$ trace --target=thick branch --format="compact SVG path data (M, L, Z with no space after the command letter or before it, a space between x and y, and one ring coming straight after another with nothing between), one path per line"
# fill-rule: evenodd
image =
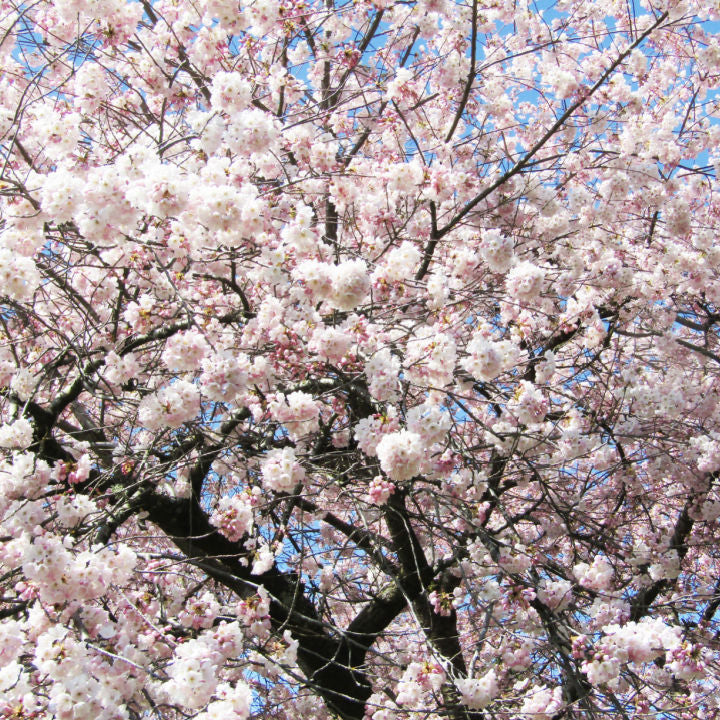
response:
M458 638L457 625L457 617L454 609L446 616L435 613L427 597L434 579L434 573L426 558L422 547L412 527L405 504L403 493L397 491L387 503L385 516L392 541L402 571L396 581L405 598L412 606L432 647L437 651L452 668L453 672L461 676L466 675L466 668Z
M344 638L339 639L331 637L306 594L303 582L294 573L283 573L274 567L258 577L252 575L244 552L235 544L218 534L197 502L190 500L179 500L155 494L147 498L144 507L150 518L189 559L201 561L203 569L218 582L243 598L253 596L261 584L271 596L270 610L271 622L277 631L288 630L299 643L298 663L310 682L332 710L346 720L359 720L363 717L365 703L370 694L370 685L364 673L352 669L350 643Z

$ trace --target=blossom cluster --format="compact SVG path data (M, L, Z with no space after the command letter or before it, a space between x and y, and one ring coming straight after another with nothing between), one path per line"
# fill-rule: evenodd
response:
M623 625L606 625L604 636L596 648L591 659L583 663L583 669L592 685L605 684L617 678L624 663L646 663L665 655L666 651L674 651L681 646L680 628L667 626L660 618L647 618L639 622L628 622Z
M454 681L461 694L463 703L473 710L482 709L491 703L499 693L500 689L496 672L491 669L481 677L465 678L461 678Z
M420 435L409 430L400 430L395 432L384 435L377 446L376 453L383 471L395 482L400 482L408 480L421 473L425 463L425 448Z
M296 267L294 274L316 301L327 301L330 306L341 311L352 311L362 304L370 290L370 281L366 264L360 259L342 261L339 265L333 265L315 260L306 260Z
M286 447L282 449L275 449L268 452L261 465L263 483L266 488L275 492L283 492L288 493L293 491L295 487L305 479L305 470L297 460L293 448Z
M177 380L143 399L139 407L138 418L143 425L151 430L156 430L166 427L175 428L194 419L200 411L200 394L196 385L186 380Z
M254 520L251 502L241 494L229 496L224 496L219 500L218 504L210 518L210 523L219 529L222 534L232 541L237 541L252 530Z

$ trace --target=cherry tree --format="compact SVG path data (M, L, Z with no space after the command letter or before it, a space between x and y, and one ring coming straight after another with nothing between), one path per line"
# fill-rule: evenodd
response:
M720 185L720 8L708 0L559 0L553 5L522 0L141 0L2 0L0 106L2 224L0 232L0 717L70 720L305 718L336 720L634 718L720 718L720 486Z

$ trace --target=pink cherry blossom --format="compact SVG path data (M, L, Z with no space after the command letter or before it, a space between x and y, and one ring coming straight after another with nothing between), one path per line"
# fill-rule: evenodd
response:
M0 31L0 718L73 720L308 718L334 720L657 718L719 720L720 548L720 122L720 12L716 3L676 0L629 3L425 0L151 0L39 0L2 5Z
M400 482L411 478L420 472L424 460L423 445L420 435L408 430L400 430L383 436L377 446L376 452L382 468L393 481Z

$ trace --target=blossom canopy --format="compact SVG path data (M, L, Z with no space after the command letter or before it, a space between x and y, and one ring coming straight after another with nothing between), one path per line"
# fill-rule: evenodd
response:
M0 20L0 719L83 720L310 718L321 720L550 720L610 717L720 720L720 482L720 8L708 0L406 0L40 0L28 4L6 0Z

